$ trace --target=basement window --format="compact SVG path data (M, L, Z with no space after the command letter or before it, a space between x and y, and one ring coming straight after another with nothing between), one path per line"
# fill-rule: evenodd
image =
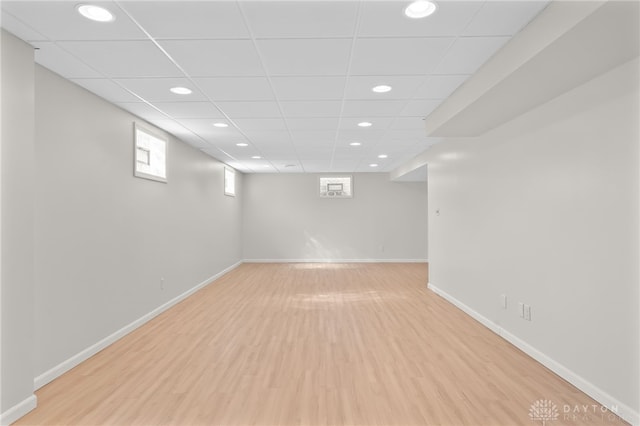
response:
M235 170L231 168L225 167L224 172L224 191L225 195L230 196L235 196Z
M134 122L134 138L135 148L134 175L138 177L166 183L167 179L166 167L168 138L167 137L143 127Z
M319 187L320 197L325 198L353 198L353 187L352 176L328 176L319 178Z

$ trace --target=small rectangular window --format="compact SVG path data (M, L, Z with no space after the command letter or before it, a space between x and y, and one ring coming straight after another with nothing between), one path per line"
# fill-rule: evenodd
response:
M224 189L225 195L231 196L235 196L235 170L227 167L225 167L224 172Z
M167 182L166 164L168 139L164 136L142 127L136 123L134 123L135 163L134 176L161 182Z
M320 196L324 198L353 198L353 191L352 176L328 176L319 178Z

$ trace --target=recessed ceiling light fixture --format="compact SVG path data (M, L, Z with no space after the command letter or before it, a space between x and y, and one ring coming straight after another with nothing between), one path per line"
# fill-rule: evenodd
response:
M187 95L192 93L192 90L188 88L184 87L178 87L180 86L176 87L170 88L170 91L175 94L183 95Z
M384 159L388 158L389 157L385 154L381 154L377 156L379 157L377 158Z
M359 142L352 142L348 145L353 146L361 146L361 143Z
M246 147L249 145L246 143L237 143L236 146L241 147Z
M251 157L253 159L260 159L263 157L256 155Z
M378 93L384 93L388 92L392 90L392 87L387 85L379 85L372 88L372 91Z
M404 12L407 17L416 19L423 18L432 15L436 11L437 7L435 3L431 1L427 0L416 0L410 4L405 8Z
M224 128L228 127L228 125L227 123L219 122L215 122L217 123L213 123L213 126L220 128Z
M372 123L370 122L365 122L367 121L358 123L358 126L361 127L368 127L372 126Z
M373 168L378 167L378 164L374 163L368 165Z
M79 4L76 8L79 13L86 18L98 22L111 22L115 20L115 16L108 10L102 7L88 4Z

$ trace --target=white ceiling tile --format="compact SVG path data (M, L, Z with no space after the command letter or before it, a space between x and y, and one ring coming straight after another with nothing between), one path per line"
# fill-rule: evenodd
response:
M339 129L336 139L340 144L347 145L352 142L360 142L362 145L360 149L364 147L369 146L371 142L376 141L384 137L387 131L386 127L383 129L372 129L370 128L365 130L357 129L353 129L351 127Z
M251 40L160 40L160 44L177 63L192 77L233 76L264 76L262 65L253 43Z
M359 36L444 36L454 36L464 29L474 15L482 5L482 1L439 1L436 13L424 19L412 19L404 16L404 9L410 2L392 1L367 1L362 3L361 19L358 32Z
M242 118L240 119L234 119L234 121L243 131L247 130L286 130L286 126L284 120L280 118Z
M341 120L340 125L340 129L345 130L359 131L359 133L365 135L369 132L383 130L387 129L393 121L393 117L371 117L363 116L361 117L346 117ZM362 122L365 121L372 123L372 126L368 127L359 127L358 123Z
M137 116L146 120L165 120L169 118L164 114L154 108L148 104L143 102L130 102L126 103L117 103L116 105L125 110Z
M73 55L64 50L52 42L31 42L36 49L34 55L37 63L66 78L94 78L103 77L100 73L88 66Z
M209 102L155 102L154 106L158 108L168 115L174 118L208 118L212 119L217 118L224 118L223 114L212 104Z
M374 76L355 76L349 77L347 83L345 91L345 98L355 100L373 99L377 100L390 99L408 99L414 97L416 91L428 78L428 76L420 75L413 76L407 75L400 76L396 75L378 75ZM392 87L391 91L384 93L377 93L372 91L372 88L379 85L387 85Z
M541 11L548 3L548 1L533 1L523 0L515 1L485 1L482 7L466 29L463 34L467 36L513 35L519 31Z
M241 7L253 34L255 38L273 38L340 37L353 37L358 8L358 3L354 1L334 1L330 2L322 1L242 1Z
M288 127L291 131L306 130L329 130L337 128L338 122L338 118L322 117L324 118L287 118L286 120Z
M416 90L415 94L415 98L430 99L444 99L451 95L469 76L467 75L433 75L427 79L425 83Z
M224 101L222 102L216 102L216 105L226 114L232 119L239 118L281 118L280 110L277 102L269 101Z
M3 28L17 37L28 42L37 41L48 41L47 37L38 32L21 21L6 11L3 7L0 19L0 22ZM0 3L3 6L10 2L4 2Z
M148 79L144 78L120 79L114 80L119 84L142 98L149 102L163 102L206 101L206 98L187 78L152 78ZM169 89L173 87L187 87L194 91L188 95L180 95L172 93Z
M195 135L189 130L174 120L166 118L150 119L146 121L168 132L181 139L188 138L193 143Z
M197 78L193 80L202 90L202 91L214 101L248 101L275 100L268 78L262 77L225 77L223 78Z
M278 99L283 100L340 100L343 96L346 78L342 76L318 76L314 77L296 76L294 77L272 77L271 82Z
M77 12L76 7L78 3L73 1L2 1L2 8L23 22L51 40L141 40L146 38L144 34L119 8L113 1L103 1L91 2L91 4L101 6L111 11L117 17L114 21L107 23L97 23L85 18Z
M441 60L448 48L454 40L453 38L442 37L440 38L382 38L360 39L356 41L352 62L350 70L352 75L404 75L429 74Z
M344 75L347 71L351 46L351 39L269 39L267 40L257 40L256 43L264 61L266 69L270 76L305 75L323 76L328 75Z
M185 127L207 140L218 141L218 140L233 141L238 141L246 139L235 127L231 126L224 128L219 128L212 125L214 120L208 119L179 119L178 122Z
M341 146L335 148L333 156L334 162L337 160L344 160L359 161L362 155L363 150L348 146Z
M152 37L162 39L204 39L227 38L249 38L249 34L244 24L243 18L236 2L230 1L126 1L121 3L122 7L132 15Z
M424 120L422 117L398 117L390 129L397 130L417 130L424 129L426 136L426 130Z
M280 161L274 162L275 166L280 173L302 173L303 171L302 167L299 161Z
M331 171L333 172L348 173L354 171L360 162L360 160L340 159L334 159L331 164Z
M331 143L335 140L336 134L336 130L319 130L315 131L293 130L291 132L291 136L295 144L313 144L320 143L324 144Z
M472 74L508 41L510 37L464 37L456 40L436 69L434 74Z
M398 114L406 104L406 101L402 100L349 100L344 102L343 117L392 117Z
M342 102L338 101L282 101L280 103L284 116L288 118L291 117L340 117Z
M188 133L190 134L180 135L178 136L180 140L181 140L198 149L208 148L212 146L203 140L198 136L191 132Z
M183 75L178 68L150 41L70 41L58 43L61 47L73 54L87 64L108 77L115 78L150 77L174 77Z
M141 100L109 79L102 79L96 78L94 79L72 79L72 81L80 86L109 101L114 103L123 102L138 102Z
M333 152L333 146L303 146L297 145L296 150L299 158L303 161L308 159L313 160L331 160Z
M398 115L400 116L417 117L425 117L431 113L441 102L441 100L425 99L419 100L412 100L407 102Z
M291 146L291 138L289 132L281 130L282 131L264 130L244 130L244 134L253 142L257 144L263 145L282 146Z
M318 160L308 159L301 162L305 172L310 173L318 173L327 172L330 168L331 162L329 159L325 160Z

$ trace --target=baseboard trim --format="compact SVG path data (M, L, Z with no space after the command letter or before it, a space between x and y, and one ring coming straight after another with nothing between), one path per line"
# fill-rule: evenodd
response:
M143 316L75 355L40 375L34 379L34 389L36 390L44 386L97 353L133 331L146 323L160 314L188 297L194 293L242 264L243 262L239 261L200 283L194 287L179 295Z
M333 259L323 258L301 259L244 259L243 263L428 263L428 259Z
M30 395L30 396L14 406L5 411L0 414L0 425L5 426L9 425L22 417L37 407L37 398L35 394Z
M528 343L509 332L441 289L429 282L427 287L436 294L440 296L470 316L474 319L500 336L577 388L592 398L629 423L636 426L640 425L640 414L630 407L622 403L615 398L571 370L537 349Z

